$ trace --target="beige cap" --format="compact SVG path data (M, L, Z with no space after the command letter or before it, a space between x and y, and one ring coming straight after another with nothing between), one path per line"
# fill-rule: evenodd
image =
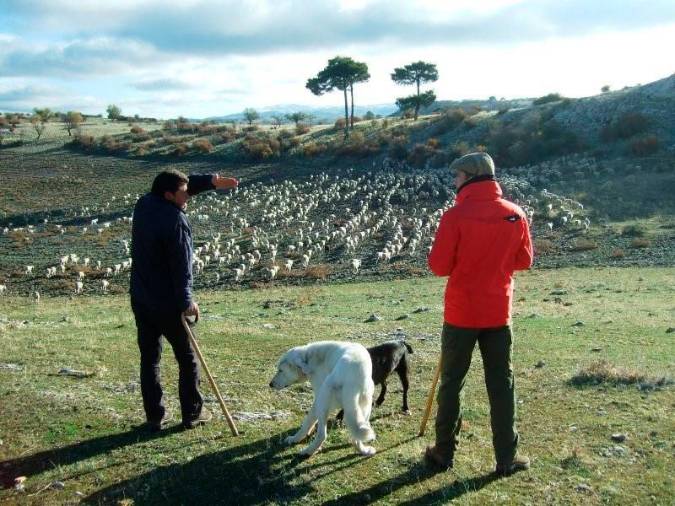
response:
M454 160L449 166L449 170L453 172L460 171L471 177L486 175L493 176L495 175L495 166L492 158L487 153L481 152L473 152Z

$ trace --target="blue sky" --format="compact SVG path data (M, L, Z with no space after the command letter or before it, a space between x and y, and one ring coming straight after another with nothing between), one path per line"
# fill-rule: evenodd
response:
M343 97L336 93L315 98L303 85L335 55L350 56L369 65L371 81L356 87L356 104L389 104L413 90L394 85L389 76L394 68L422 59L438 65L440 80L432 85L439 99L540 96L553 91L572 97L596 94L605 83L614 89L663 78L675 72L670 53L675 45L675 1L671 0L302 0L147 0L103 2L78 0L0 0L0 111L30 111L34 106L101 114L109 102L119 105L125 113L163 117L204 117L238 112L249 106L262 109L278 104L339 105Z

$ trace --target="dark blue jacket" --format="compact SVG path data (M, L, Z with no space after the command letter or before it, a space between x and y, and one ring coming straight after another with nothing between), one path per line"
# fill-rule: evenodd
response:
M193 253L192 234L190 224L184 212L172 203L160 196L149 193L140 198L136 204L133 215L132 228L130 293L132 305L138 305L159 313L172 313L186 311L192 300L192 267ZM188 192L191 196L213 188L211 175L189 175Z

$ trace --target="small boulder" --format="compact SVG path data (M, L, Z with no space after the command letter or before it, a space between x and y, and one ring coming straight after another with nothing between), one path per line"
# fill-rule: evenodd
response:
M367 323L381 321L382 319L380 316L374 313L373 313L364 321Z

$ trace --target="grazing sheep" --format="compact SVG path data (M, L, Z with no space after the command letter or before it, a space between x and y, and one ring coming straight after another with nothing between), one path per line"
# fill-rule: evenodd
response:
M4 295L7 289L7 286L4 284L0 284L0 295Z
M32 273L34 266L32 265L26 265L25 270L25 274L27 275Z
M359 269L361 265L361 259L355 258L351 260L351 264L352 268L354 274L358 274Z
M106 293L108 289L109 285L109 281L105 280L102 280L101 284L103 294L104 293Z
M83 291L83 282L81 281L77 281L76 284L76 288L75 293L77 294L81 294Z

